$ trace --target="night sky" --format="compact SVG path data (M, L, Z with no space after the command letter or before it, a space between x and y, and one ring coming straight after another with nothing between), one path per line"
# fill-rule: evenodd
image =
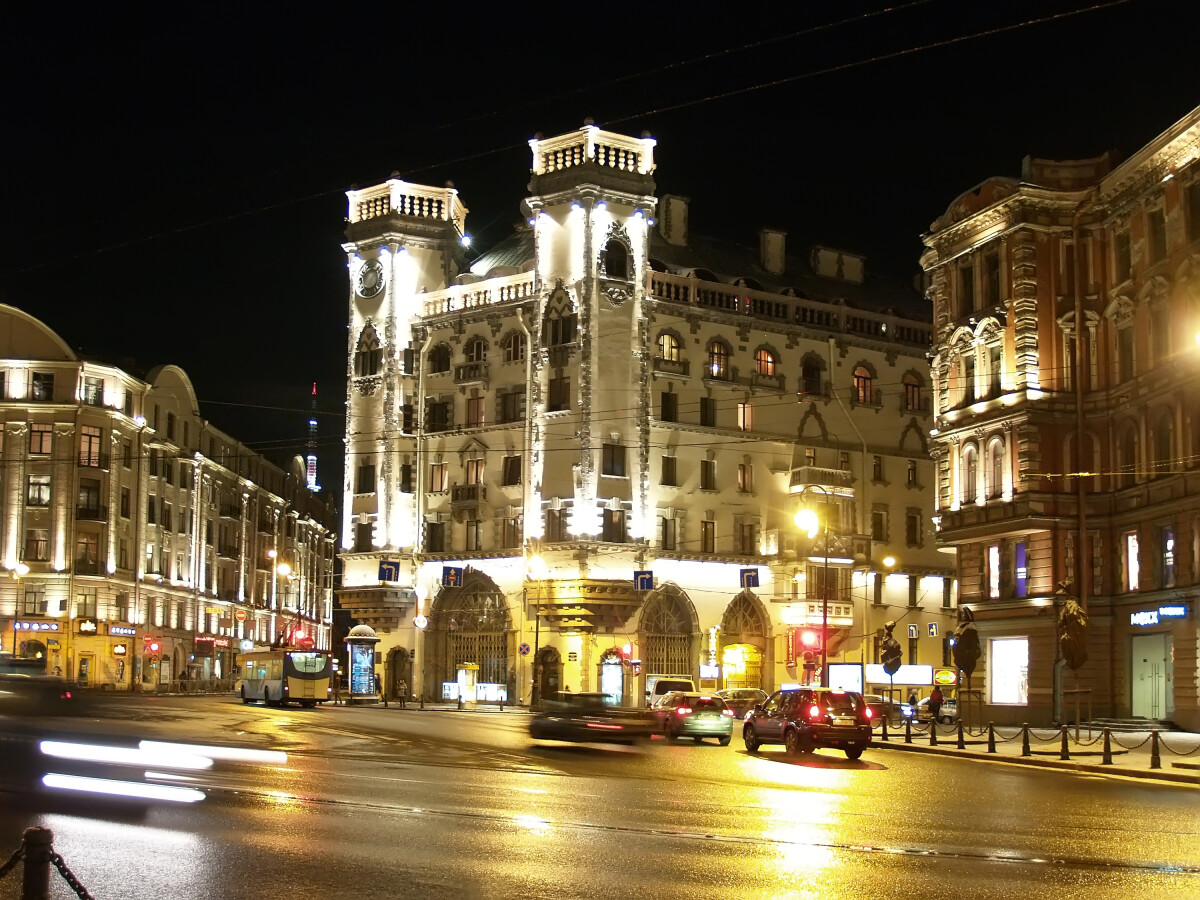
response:
M528 183L529 137L576 129L586 117L614 131L655 136L658 192L690 196L692 231L755 245L760 226L784 228L792 250L817 242L867 253L869 270L910 278L919 271L920 236L957 195L993 175L1019 176L1022 157L1082 158L1111 149L1128 156L1200 102L1195 50L1200 4L1178 0L995 2L924 0L892 3L806 1L774 4L424 4L333 4L309 13L296 4L59 6L5 13L0 25L0 179L4 212L0 256L0 300L38 316L80 351L140 372L166 362L180 365L192 376L205 418L272 456L304 451L309 385L320 383L321 481L339 492L347 317L343 225L346 188L400 176L435 186L453 179L470 211L467 226L480 250L509 234Z

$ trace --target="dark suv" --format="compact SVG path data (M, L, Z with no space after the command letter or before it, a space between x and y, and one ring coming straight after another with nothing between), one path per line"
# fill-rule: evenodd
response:
M748 713L743 726L743 738L746 749L753 754L764 743L782 743L789 754L809 753L818 747L841 748L849 759L858 759L871 741L873 713L861 694L826 688L802 688L778 691Z

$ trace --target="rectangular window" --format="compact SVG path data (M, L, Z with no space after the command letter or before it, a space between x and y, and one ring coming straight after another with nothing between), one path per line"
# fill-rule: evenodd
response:
M129 540L122 538L119 542L118 567L126 570L130 568L129 555Z
M435 463L430 465L430 478L429 491L432 493L442 493L448 490L448 463Z
M403 463L400 468L400 491L403 493L414 493L413 478L413 465L410 463Z
M77 574L98 574L98 556L99 548L98 535L91 533L81 533L76 536L76 552L75 561ZM77 613L81 615L96 615L92 613Z
M354 550L357 552L365 552L372 549L373 531L373 524L369 522L364 523L357 523L355 526L355 543Z
M602 515L602 527L601 540L613 543L624 543L626 539L626 514L624 510L616 510L604 509Z
M375 467L373 463L363 463L358 466L356 474L356 483L355 492L359 494L373 493L376 489L376 482Z
M1028 703L1028 671L1029 655L1027 638L990 639L987 656L988 668L986 683L990 694L989 702L993 704L1024 705Z
M701 522L701 531L700 552L705 553L715 553L715 522L710 520L705 520Z
M1114 275L1116 283L1121 283L1128 280L1131 276L1131 243L1128 229L1116 233L1114 240L1114 262L1115 268Z
M759 554L759 525L751 523L741 523L738 528L737 538L738 540L738 552L743 555L751 556Z
M563 510L559 509L547 509L545 515L545 524L546 528L545 539L548 542L561 542L567 539L566 534L566 517Z
M668 422L678 422L678 395L672 392L662 392L660 400L660 420Z
M50 454L52 446L52 434L53 426L49 424L41 424L35 423L30 425L30 431L29 454Z
M918 486L917 473L917 464L915 460L909 460L907 464L907 469L906 484L909 486Z
M24 615L46 615L48 610L44 590L39 587L27 587L24 592L23 601L23 607L22 611Z
M429 552L445 552L445 527L444 523L438 522L426 522L426 550Z
M49 560L48 530L42 529L28 529L25 534L24 560L28 562L43 562Z
M998 252L994 251L985 254L983 258L985 281L985 303L995 305L1001 302L1000 258Z
M669 486L676 486L678 485L676 464L677 460L675 456L662 456L662 467L661 484Z
M168 411L166 418L166 435L168 440L174 441L176 436L176 415L172 412Z
M93 376L84 376L83 382L82 398L82 402L87 405L99 407L103 405L103 393L104 383L102 378Z
M466 460L466 483L474 485L484 483L485 460L481 458L475 458Z
M739 430L748 432L753 430L753 406L748 402L740 402L737 404L738 424Z
M1028 577L1027 548L1025 542L1018 542L1014 545L1015 591L1015 597L1026 597L1028 593Z
M466 427L483 427L485 423L484 411L485 397L472 397L467 399L466 422Z
M985 576L986 596L990 599L998 599L1000 595L1000 545L988 545L985 551Z
M1166 361L1170 348L1170 320L1169 311L1164 305L1151 310L1150 317L1152 349L1153 359L1158 362Z
M426 431L433 432L445 431L449 428L450 418L450 401L440 401L438 402L429 402L427 406L426 425Z
M813 448L805 448L805 466L816 467L816 450Z
M753 493L754 489L754 470L752 465L748 463L743 463L738 465L738 491L744 493Z
M407 403L402 406L401 429L405 434L412 434L415 430L415 418L414 407L412 403Z
M842 471L850 471L850 453L842 450L839 454L839 469Z
M524 396L523 392L515 391L500 394L499 401L500 406L499 413L499 421L504 424L523 420L522 412Z
M483 550L482 539L482 522L479 520L467 520L465 530L465 549L469 552L476 552Z
M31 399L35 401L52 401L54 398L54 373L35 372L32 374L31 393Z
M706 459L701 461L700 480L700 490L714 491L717 489L716 482L716 474L715 461Z
M132 442L127 440L122 442L122 466L127 469L132 468L133 460Z
M908 643L908 665L918 665L919 644L920 640L919 638L909 638Z
M626 447L620 444L604 443L602 447L602 474L607 476L626 477Z
M661 549L666 550L673 551L677 550L677 519L664 517L660 519L661 527Z
M27 477L27 486L26 505L32 507L48 507L50 502L50 491L51 477L47 474L32 474Z
M1125 327L1119 328L1117 334L1118 378L1119 383L1127 382L1134 377L1134 330L1131 323Z
M872 479L876 482L882 482L884 479L883 459L880 455L873 456L872 471Z
M1139 591L1140 573L1139 544L1137 532L1128 532L1123 537L1123 542L1125 577L1124 590L1130 592Z
M906 514L906 544L909 546L920 546L922 541L921 516L921 512L910 510Z
M511 455L503 457L502 470L502 485L507 486L519 485L521 482L521 469L522 457L517 455Z
M515 517L502 518L501 526L501 549L512 549L521 546L522 540L520 523L520 519Z
M570 379L564 376L550 378L547 411L563 411L571 409L570 398Z
M1147 241L1150 265L1156 263L1166 258L1167 252L1165 213L1162 207L1147 211Z
M960 315L975 309L975 291L974 272L972 263L969 261L959 269L959 295L960 299L959 310Z
M716 413L716 399L709 397L702 397L700 400L700 425L706 427L715 427L717 422Z
M1165 526L1161 531L1162 560L1161 587L1166 588L1174 587L1176 582L1175 565L1175 545L1174 528Z
M908 603L909 607L914 607L918 606L919 600L918 588L919 590L920 577L916 575L911 574L907 576L908 596Z
M888 516L887 509L874 509L872 512L872 540L882 542L887 541L887 520Z

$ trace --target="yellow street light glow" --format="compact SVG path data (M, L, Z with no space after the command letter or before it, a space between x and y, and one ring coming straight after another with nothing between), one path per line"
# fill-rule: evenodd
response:
M809 539L814 539L820 528L820 522L816 512L810 509L802 509L795 514L794 520L796 525L802 532L806 533Z
M291 566L286 562L280 562L276 568L278 574L285 577L291 574L292 570Z
M540 555L534 555L529 558L527 565L527 571L530 579L535 580L541 580L545 578L548 570L545 562Z
M896 561L895 557L889 555L884 557L882 561L884 566L890 568L896 565Z

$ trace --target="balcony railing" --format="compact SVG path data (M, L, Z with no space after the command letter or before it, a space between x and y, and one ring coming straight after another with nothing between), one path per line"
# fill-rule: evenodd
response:
M455 366L454 377L455 382L459 384L465 384L485 381L488 377L488 364L482 361L463 364Z
M690 368L688 360L671 360L660 358L653 358L653 371L656 373L675 375L683 377L688 377Z
M106 470L110 468L110 454L106 453L86 451L80 453L79 460L79 466L86 468L97 468Z
M486 486L481 484L464 484L462 485L453 485L451 489L451 507L472 506L486 501Z
M77 520L90 521L106 521L108 517L108 510L107 506L101 505L77 505L76 510L76 516Z
M789 487L791 493L799 493L808 487L817 486L829 488L844 489L852 488L853 482L853 474L846 470L827 468L807 465L791 469Z

